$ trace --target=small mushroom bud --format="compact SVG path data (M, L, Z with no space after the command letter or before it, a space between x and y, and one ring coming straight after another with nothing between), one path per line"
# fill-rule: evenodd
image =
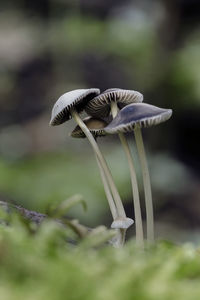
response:
M117 218L112 222L111 227L113 229L127 229L134 223L133 219L127 217L125 218L119 217Z

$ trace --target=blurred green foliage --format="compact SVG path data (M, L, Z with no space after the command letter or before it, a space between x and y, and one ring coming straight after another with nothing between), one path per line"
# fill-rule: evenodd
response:
M61 154L52 154L38 155L34 158L24 160L15 162L7 162L3 160L0 161L0 188L3 193L18 201L22 205L29 208L41 211L45 211L50 204L58 203L71 196L77 193L81 194L86 202L88 207L87 212L83 214L82 209L78 207L72 210L72 215L76 214L80 218L90 224L98 224L102 218L103 213L109 214L109 210L95 159L91 149L91 158L84 154L75 156L71 153ZM118 149L107 155L109 163L112 167L113 173L122 196L126 200L131 192L131 187L127 190L126 182L130 180L127 164L123 155Z
M199 109L200 105L200 76L199 71L200 57L199 52L200 54L200 43L199 38L200 30L199 28L192 33L192 34L188 36L185 42L184 47L175 52L173 56L171 70L170 74L169 81L171 85L174 89L174 94L178 97L174 104L181 109L188 109L194 108Z
M3 196L27 208L43 212L57 205L66 199L76 194L81 194L87 205L87 210L83 211L82 206L74 207L70 210L69 216L77 217L83 222L88 225L93 225L101 224L103 219L112 221L103 187L94 155L86 140L85 142L85 151L70 152L51 153L41 154L34 157L18 160L0 160L0 188ZM186 193L193 188L192 184L188 187L184 182L191 182L192 179L188 171L183 164L179 163L167 154L148 155L149 163L152 175L152 181L154 200L154 204L159 207L166 201L164 195L167 194L171 197ZM132 196L130 178L128 165L122 147L103 147L100 144L124 203L125 204L129 202L132 207ZM130 143L137 172L141 194L141 202L143 205L142 188L142 178L135 149L131 143ZM133 208L129 211L129 216L133 218Z
M181 246L174 245L168 242L160 242L153 246L148 248L143 251L135 246L134 241L129 242L123 249L115 249L110 246L106 246L94 248L95 244L99 245L96 236L84 240L76 246L66 241L70 233L65 228L50 220L45 221L34 233L29 231L17 214L7 216L1 211L1 222L4 218L10 226L0 225L0 275L1 279L0 290L1 298L5 300L21 300L30 299L39 300L47 299L51 300L55 299L112 300L130 299L153 300L167 299L194 300L199 299L200 295L199 283L200 277L200 251L189 244Z

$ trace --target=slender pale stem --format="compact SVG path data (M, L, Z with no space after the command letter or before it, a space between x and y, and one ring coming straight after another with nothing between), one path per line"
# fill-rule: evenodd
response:
M121 245L123 246L125 242L126 236L126 230L124 229L120 229L121 235L120 234L121 238Z
M141 164L143 180L145 197L146 212L147 224L147 239L150 243L154 241L154 222L153 209L153 205L151 187L149 171L144 146L141 130L140 128L136 128L134 131L135 135L136 143L138 151L139 159Z
M98 165L102 181L104 188L105 193L107 198L110 209L113 219L114 221L118 216L115 204L107 182L104 171L99 160L95 152L95 154L96 160ZM113 246L116 248L122 247L124 244L126 231L124 232L122 228L122 232L120 229L116 229L117 234L113 242Z
M110 186L111 191L113 195L117 209L118 215L118 217L126 218L126 216L122 202L119 194L112 177L111 173L103 156L93 136L90 132L86 125L84 123L79 116L79 114L73 109L71 109L71 113L73 117L82 130L85 134L88 139L102 166Z
M118 133L119 137L128 161L129 168L132 188L133 197L134 209L135 218L136 234L136 241L138 245L143 246L144 244L143 227L142 222L141 209L140 204L139 193L136 175L135 169L132 156L131 153L127 140L124 134L122 133ZM113 118L117 115L118 109L117 105L113 100L111 103L111 109Z
M115 248L119 248L123 247L123 246L125 242L126 233L126 229L117 229L118 234L117 235L113 241L114 241L113 244L113 245Z
M99 167L99 169L102 181L104 188L105 193L107 198L110 209L113 219L114 221L117 217L117 212L115 204L107 182L103 169L96 154L95 155L96 159L98 167Z
M113 247L118 248L124 247L123 246L125 242L126 234L126 229L122 229L122 228L120 229L114 229L117 231L117 235L113 238L111 242L113 246Z
M139 193L136 175L134 166L131 154L130 149L128 145L127 141L125 137L121 132L119 135L119 137L121 142L124 149L125 153L127 157L130 173L131 182L132 188L133 197L134 209L135 218L136 234L136 241L138 245L143 246L144 244L143 227L142 223L141 208L140 204Z

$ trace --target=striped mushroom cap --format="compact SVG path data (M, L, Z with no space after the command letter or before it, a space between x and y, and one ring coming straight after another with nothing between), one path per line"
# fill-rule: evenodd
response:
M128 105L121 110L119 112L115 118L113 120L105 129L106 132L111 134L113 133L124 132L128 132L132 131L136 128L144 128L153 126L161 123L164 122L170 118L172 114L172 110L170 109L163 109L149 104L143 103L134 103L136 104L132 104Z
M50 123L51 126L59 125L71 119L70 108L75 107L77 111L77 112L81 112L84 108L87 103L96 96L100 93L100 90L95 88L92 88L88 89L77 89L66 93L61 96L56 102L52 110L52 113Z
M111 88L113 89L108 89L104 91L104 92L92 99L92 101L88 102L86 106L85 107L86 112L90 115L94 117L107 117L110 113L110 102L113 101L117 102L118 106L121 108L129 104L143 101L143 95L137 91L131 90L127 90L116 88Z
M107 122L103 121L105 120L98 119L91 117L86 117L83 121L95 138L96 137L105 136L106 134L104 130L104 129L107 125ZM83 138L87 137L85 135L79 126L78 124L72 132L71 132L70 136L76 138Z

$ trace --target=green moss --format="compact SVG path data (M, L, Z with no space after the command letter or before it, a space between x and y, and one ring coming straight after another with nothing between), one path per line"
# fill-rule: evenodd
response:
M199 299L200 295L199 283L200 277L200 252L191 245L178 246L165 242L161 242L143 251L137 249L133 241L128 242L123 249L115 249L110 246L104 246L96 249L82 246L88 241L79 242L76 246L66 242L69 232L58 224L51 221L44 222L40 228L32 234L16 215L10 219L10 226L0 225L0 276L1 280L0 289L1 299L8 300L19 300L31 299L38 300L47 299L51 300L58 299L112 300L151 299Z

